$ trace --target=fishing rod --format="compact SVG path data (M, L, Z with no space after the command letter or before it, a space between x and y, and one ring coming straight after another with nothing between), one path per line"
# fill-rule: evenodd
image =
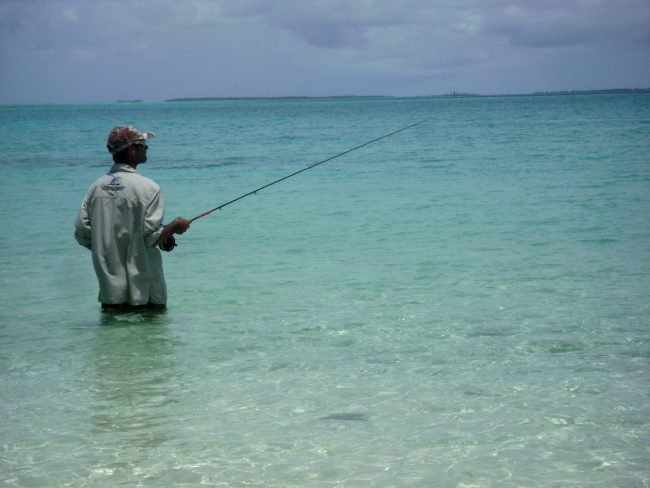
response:
M238 197L218 206L204 212L196 216L189 220L191 222L197 220L225 207L265 189L299 174L344 155L401 132L421 124L427 120L425 119L374 139L352 148L344 151L308 166L246 193ZM166 242L159 245L162 250L170 252L176 246L174 237L171 235Z

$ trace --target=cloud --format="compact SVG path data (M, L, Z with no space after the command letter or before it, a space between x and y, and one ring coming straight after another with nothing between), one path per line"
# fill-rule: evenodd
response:
M271 24L290 31L299 39L317 48L339 49L344 48L361 48L367 46L369 30L376 28L386 28L405 23L406 19L404 12L409 9L395 9L393 3L360 0L353 2L336 0L332 1L302 2L290 1L283 3L281 8L277 8L269 14L268 20Z
M650 3L646 0L544 0L521 2L502 0L315 0L0 0L0 103L9 100L79 100L80 96L109 101L118 98L158 99L185 96L244 96L361 94L414 95L444 93L452 90L491 93L588 88L650 85ZM618 72L606 67L615 64Z
M299 38L311 45L315 47L334 49L350 47L361 47L366 44L365 34L367 27L359 24L339 22L316 22L310 23L304 22L300 22L295 24L285 23L285 27L292 32Z
M486 24L486 33L506 36L512 44L524 48L552 48L605 43L625 43L634 44L646 37L650 31L650 4L642 0L612 0L607 2L596 0L574 0L556 4L532 3L506 7L498 12L493 12Z

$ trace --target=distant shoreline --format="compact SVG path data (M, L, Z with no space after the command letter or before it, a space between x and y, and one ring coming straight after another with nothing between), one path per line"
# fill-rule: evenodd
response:
M271 96L266 97L262 96L222 97L187 97L167 99L163 102L194 102L217 101L232 101L239 100L243 101L270 100L284 101L293 100L325 100L364 99L369 100L384 99L413 98L470 97L503 97L526 96L543 96L576 95L611 94L634 93L646 93L650 92L650 88L634 88L630 89L609 89L587 90L540 91L529 93L514 94L486 95L467 93L453 92L448 94L436 95L408 96L368 95L319 96L279 96L275 97Z
M379 99L402 98L400 97L387 96L379 95L369 96L345 95L343 96L270 96L266 97L262 96L221 97L198 97L176 98L164 100L164 102L176 102L199 101L217 101L240 100L249 100L253 101L260 100L276 100L280 101L293 100L313 100L352 99L366 99L370 100ZM412 97L404 97L408 99Z
M519 97L562 96L621 94L637 94L650 93L650 87L646 88L633 88L611 89L580 90L542 91L527 93L497 94L476 94L453 91L447 94L427 95L406 95L402 96L392 95L342 95L320 96L252 96L192 97L173 98L164 100L120 99L109 102L23 102L14 103L0 102L0 107L28 105L86 105L112 103L128 105L135 104L178 102L229 102L238 101L242 102L251 101L310 101L355 100L359 101L411 99L466 98L496 98Z
M587 95L592 94L606 94L629 93L641 93L650 92L650 88L637 88L633 89L614 89L592 90L576 90L554 91L547 91L535 92L531 95L578 95L583 94Z

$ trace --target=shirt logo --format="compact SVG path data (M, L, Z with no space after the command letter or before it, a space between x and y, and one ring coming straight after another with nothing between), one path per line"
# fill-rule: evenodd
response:
M113 176L110 182L110 183L102 185L102 189L111 195L115 195L115 193L120 191L124 189L125 188L121 183L120 178L116 176Z

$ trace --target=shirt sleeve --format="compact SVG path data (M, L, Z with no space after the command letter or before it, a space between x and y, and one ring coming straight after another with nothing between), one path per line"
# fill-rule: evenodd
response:
M87 193L81 204L75 223L75 238L79 244L91 250L91 224L88 209L88 195Z
M151 201L145 210L145 214L143 234L145 243L148 247L153 247L158 240L162 232L164 215L164 203L161 191L159 189L155 192Z

